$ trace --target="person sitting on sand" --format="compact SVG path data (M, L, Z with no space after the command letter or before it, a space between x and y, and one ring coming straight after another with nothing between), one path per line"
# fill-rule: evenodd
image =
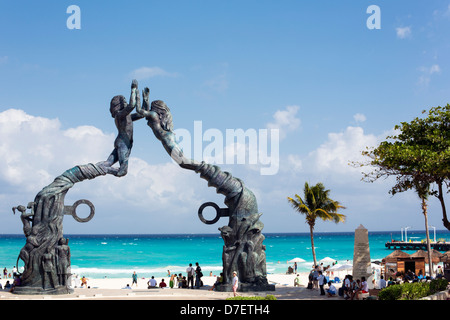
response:
M328 295L328 297L335 297L336 295L336 289L334 285L333 285L331 281L328 282L329 287L330 288L326 290Z
M150 280L147 282L148 286L148 289L152 288L156 288L157 287L157 283L155 279L154 280L154 276L152 276Z
M223 272L222 274L221 272L219 277L217 277L216 281L211 289L209 289L209 291L213 291L216 287L216 285L218 285L222 283L223 279Z
M132 289L128 283L123 289Z
M294 287L299 286L300 286L300 277L298 273L296 277L294 280Z
M188 288L188 284L187 280L185 276L183 276L181 282L181 288Z
M162 279L159 285L160 288L165 288L167 286L165 282L164 283L164 279Z

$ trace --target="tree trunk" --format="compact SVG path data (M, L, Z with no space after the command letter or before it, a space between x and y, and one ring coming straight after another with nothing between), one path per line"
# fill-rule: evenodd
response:
M437 183L438 187L438 196L437 196L441 204L443 216L443 219L442 219L444 227L449 230L450 230L450 222L449 222L447 217L445 204L443 194L442 185L442 181L438 181Z
M427 206L425 198L422 198L422 208L425 219L425 225L427 244L427 248L429 264L429 273L430 277L433 277L433 271L432 256L430 239L429 234L428 223L427 210Z
M316 257L314 243L314 239L313 234L314 224L310 224L310 234L311 240L312 252L314 264L315 267L317 264Z

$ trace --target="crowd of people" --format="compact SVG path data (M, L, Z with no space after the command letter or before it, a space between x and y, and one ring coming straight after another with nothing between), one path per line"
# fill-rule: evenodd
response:
M154 276L152 276L147 282L147 289L156 288L177 288L198 289L204 285L202 279L203 275L202 270L198 262L196 262L194 268L191 262L186 270L186 275L183 275L183 273L172 273L168 269L167 275L169 279L169 283L167 284L163 278L158 284ZM131 289L133 285L137 285L138 276L137 276L136 272L133 272L132 277L132 282L131 287L128 283L125 288ZM214 290L217 284L222 283L223 275L222 272L213 286L210 290ZM212 276L212 271L210 275Z
M20 277L18 272L16 266L13 266L12 271L12 275L10 271L9 274L6 266L3 270L3 277L4 279L13 278L12 282L9 280L7 280L4 286L4 288L0 282L0 290L6 290L10 292L14 292L14 288L17 286L20 286Z
M353 299L359 300L361 294L368 293L369 293L368 284L365 277L363 276L362 275L361 279L356 279L351 275L346 275L344 279L343 284L341 288L344 299L349 300L355 300ZM380 279L384 281L383 276L382 275Z
M345 299L356 300L360 299L361 294L369 293L368 284L365 277L361 277L361 279L353 279L353 275L346 275L338 292L334 284L334 279L330 280L329 276L324 274L326 270L329 266L324 268L322 263L321 265L316 265L311 271L308 278L308 289L318 289L321 295L331 297L335 297L338 295L343 296ZM387 284L382 275L378 285L382 288L386 287ZM299 278L297 274L297 277L294 281L294 286L299 285ZM328 288L324 288L327 284Z

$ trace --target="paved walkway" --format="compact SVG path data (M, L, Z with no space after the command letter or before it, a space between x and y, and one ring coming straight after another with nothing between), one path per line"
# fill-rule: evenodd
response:
M80 288L74 289L74 293L63 295L22 295L10 293L6 291L0 291L0 300L223 300L233 296L233 292L221 292L209 291L210 286L206 286L199 289L182 289L176 288L172 289L168 288L160 289L116 289ZM243 296L261 296L265 297L267 294L274 295L279 300L319 300L323 299L330 300L345 300L341 297L328 298L327 296L321 296L319 291L307 289L303 286L299 287L283 286L276 286L276 290L264 292L238 293ZM335 287L339 288L339 284Z

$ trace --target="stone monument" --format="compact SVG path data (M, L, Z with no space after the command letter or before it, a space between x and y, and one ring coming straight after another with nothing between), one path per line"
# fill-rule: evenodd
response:
M370 251L368 235L368 230L361 225L355 230L354 250L353 263L353 272L352 274L354 279L360 279L364 276L367 281L372 274L371 269Z

